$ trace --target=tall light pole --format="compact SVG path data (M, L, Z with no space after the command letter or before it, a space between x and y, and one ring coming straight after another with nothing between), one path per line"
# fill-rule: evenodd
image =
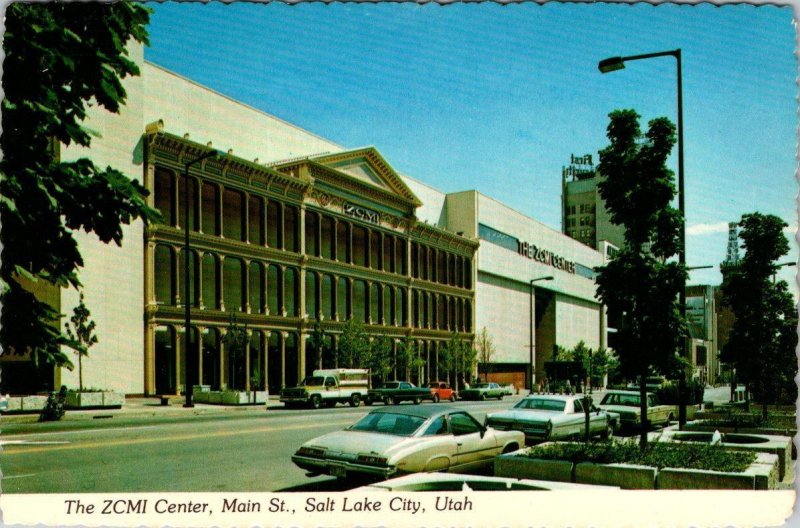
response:
M679 48L674 50L621 57L612 57L601 60L598 64L598 68L602 74L626 68L624 62L669 56L675 57L677 65L677 128L678 150L678 188L679 210L683 225L680 234L679 257L679 265L685 269L686 259L685 220L684 163L683 135L682 80L682 72L681 49ZM685 320L686 291L685 276L680 288L679 297L680 308ZM686 388L685 372L679 379L679 389L680 401L683 402ZM681 431L686 421L686 407L682 403L679 410L679 427ZM685 337L681 352L686 357L686 340Z
M191 307L192 301L190 293L190 206L189 168L193 165L211 157L219 155L219 151L213 150L184 163L184 231L185 235L184 246L184 296L185 315L184 372L185 400L184 407L193 407L193 389L190 376L189 365L191 334Z
M789 266L796 266L798 262L791 261L786 262L780 263L776 265L776 268L779 268ZM776 273L773 273L772 280L773 284L777 283L776 282L776 280L777 270Z
M530 294L530 321L529 354L529 364L527 370L527 379L526 384L531 392L533 391L534 351L534 335L535 313L535 306L534 283L540 281L546 281L553 280L554 276L546 276L529 280Z

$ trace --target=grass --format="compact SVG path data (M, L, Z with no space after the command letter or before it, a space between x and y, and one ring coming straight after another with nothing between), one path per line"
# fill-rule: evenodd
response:
M756 454L751 452L730 451L718 446L699 444L674 444L659 442L650 442L645 450L641 450L638 444L631 442L602 442L589 444L579 443L558 443L534 447L530 449L527 456L534 458L557 460L568 460L574 463L584 462L603 463L623 463L659 467L695 469L729 472L743 472L756 458Z

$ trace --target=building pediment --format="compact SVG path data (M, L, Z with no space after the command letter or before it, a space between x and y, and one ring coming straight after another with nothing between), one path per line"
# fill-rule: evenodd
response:
M392 202L400 202L412 210L423 204L397 173L374 147L367 147L343 152L320 154L273 164L273 168L282 172L301 165L307 165L309 175L332 185L368 195L378 199L388 199Z

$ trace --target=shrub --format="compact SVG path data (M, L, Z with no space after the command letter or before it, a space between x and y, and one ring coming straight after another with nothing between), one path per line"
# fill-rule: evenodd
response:
M756 459L755 453L727 450L723 447L704 444L674 444L658 442L651 443L643 450L636 444L629 442L602 442L593 444L575 443L555 443L532 448L527 454L531 458L558 460L567 460L574 463L589 462L605 464L612 463L623 463L661 467L709 470L728 472L742 472Z
M679 396L679 385L675 382L667 382L654 392L660 403L668 405L679 405L680 401ZM704 388L703 384L695 380L688 380L686 383L686 405L695 405L703 402Z

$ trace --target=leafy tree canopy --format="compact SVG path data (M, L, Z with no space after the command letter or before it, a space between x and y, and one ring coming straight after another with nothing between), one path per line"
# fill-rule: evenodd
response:
M90 105L97 105L116 114L127 97L120 79L139 74L138 66L127 57L126 45L132 40L146 44L149 10L135 3L112 3L12 3L6 10L5 59L3 84L5 98L2 102L2 137L0 143L4 156L0 164L0 210L3 250L0 272L3 310L0 343L6 351L21 354L33 351L33 359L69 366L69 360L59 349L68 339L58 330L59 315L22 286L44 280L59 287L79 287L78 269L84 264L73 231L80 230L95 234L101 241L122 244L122 226L140 217L146 221L158 218L158 212L146 206L147 191L138 183L112 167L98 168L87 157L64 163L58 160L58 144L89 147L93 133L82 125Z

